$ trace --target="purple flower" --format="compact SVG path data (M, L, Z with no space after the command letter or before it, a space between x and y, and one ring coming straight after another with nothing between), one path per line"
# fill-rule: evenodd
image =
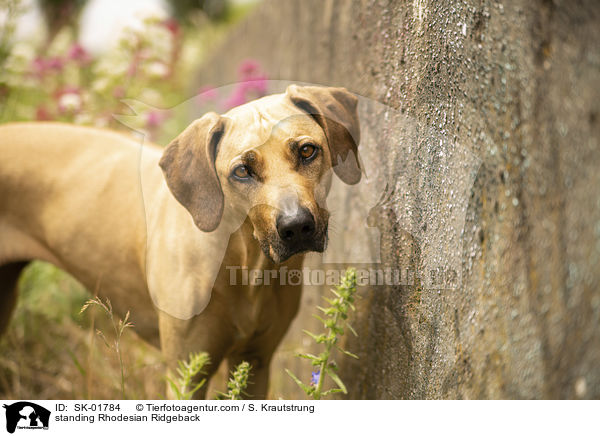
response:
M311 373L311 380L310 385L313 386L317 386L319 382L320 376L320 370L316 370Z

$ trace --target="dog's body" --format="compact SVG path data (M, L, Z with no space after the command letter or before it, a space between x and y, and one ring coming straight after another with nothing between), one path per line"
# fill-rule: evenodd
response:
M323 206L330 183L332 160L340 163L333 168L347 183L355 183L361 174L356 160L351 168L342 165L348 153L333 149L332 141L344 142L333 129L356 121L356 101L343 89L292 87L284 94L268 97L234 109L222 117L210 113L191 125L162 153L161 149L110 131L48 123L11 124L0 127L0 315L0 334L6 327L17 298L16 281L25 264L34 259L46 260L71 273L88 289L110 299L116 312L122 315L130 309L138 335L161 348L170 365L198 350L210 353L209 377L226 356L231 367L243 359L251 362L253 378L247 392L254 398L263 398L267 393L269 364L274 351L299 308L300 286L282 285L277 279L260 286L232 282L229 266L256 269L301 268L303 251L321 251L325 248L328 216ZM342 113L324 113L322 99L334 101L349 119ZM318 152L309 160L300 157L314 149ZM342 147L355 153L358 140L354 143ZM337 118L338 125L324 124L327 118Z

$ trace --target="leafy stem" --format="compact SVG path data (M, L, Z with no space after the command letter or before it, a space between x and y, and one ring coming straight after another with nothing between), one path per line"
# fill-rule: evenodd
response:
M246 393L245 390L247 388L248 380L252 366L247 362L243 361L238 365L237 365L230 378L227 384L228 393L219 393L217 399L236 400L241 400Z
M357 334L347 321L349 308L354 310L353 302L356 291L356 271L350 267L346 272L339 286L331 290L336 298L332 299L323 297L330 307L316 307L325 315L322 317L315 315L317 319L321 321L327 331L318 335L308 331L303 331L308 335L318 344L324 344L325 350L317 356L306 352L297 356L310 360L313 368L319 368L312 373L310 385L304 383L290 371L286 369L286 371L298 385L303 389L306 394L314 399L320 399L329 394L341 392L347 394L347 389L337 373L338 368L332 357L334 348L353 358L359 358L350 352L341 348L338 344L338 340L344 334L346 326L355 335ZM329 377L338 387L323 392L325 376Z
M177 371L178 377L174 380L168 377L167 376L167 381L178 400L192 400L193 394L205 385L207 379L203 378L194 384L194 379L200 374L205 374L204 367L211 361L207 352L200 352L198 353L190 353L188 361L182 360L178 361L178 366Z

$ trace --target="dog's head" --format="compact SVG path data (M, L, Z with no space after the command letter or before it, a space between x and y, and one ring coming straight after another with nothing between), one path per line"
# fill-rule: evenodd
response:
M160 161L168 186L175 197L190 213L196 224L202 231L209 232L217 228L226 209L239 218L249 218L256 238L265 254L276 262L282 262L294 254L307 251L322 252L326 246L329 214L325 206L325 199L331 183L331 170L347 184L355 184L362 178L357 153L359 139L359 128L356 97L343 88L305 87L290 85L284 93L263 98L235 108L221 116L210 112L194 122L169 144Z

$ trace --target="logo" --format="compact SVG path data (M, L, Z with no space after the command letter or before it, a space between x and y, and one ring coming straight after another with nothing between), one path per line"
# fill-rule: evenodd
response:
M50 416L50 411L32 402L21 401L8 405L2 405L6 410L6 428L9 433L14 433L16 429L48 429Z

